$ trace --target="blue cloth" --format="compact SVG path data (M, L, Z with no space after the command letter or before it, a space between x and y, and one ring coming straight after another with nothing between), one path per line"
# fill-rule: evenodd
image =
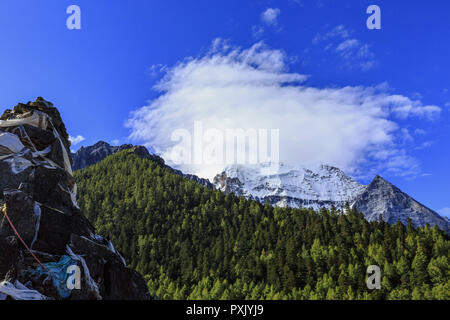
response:
M33 274L36 278L42 275L49 275L52 279L53 284L62 298L67 298L71 295L72 290L67 287L67 280L71 274L67 273L69 266L77 265L77 261L64 254L58 262L50 262L43 265L49 270L51 274L41 266L39 266L34 270Z

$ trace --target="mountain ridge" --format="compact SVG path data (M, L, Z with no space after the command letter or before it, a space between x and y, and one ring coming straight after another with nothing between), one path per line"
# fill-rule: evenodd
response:
M384 221L392 224L399 220L404 224L408 223L408 217L412 220L413 224L417 226L424 226L425 224L436 225L445 231L450 235L450 224L446 218L441 216L436 212L419 202L379 175L377 175L361 194L359 194L352 205L365 214L368 221L379 220L380 214Z
M126 144L118 146L113 146L104 141L101 140L93 145L85 147L81 147L77 152L71 154L73 159L73 163L72 170L77 170L82 169L95 164L101 161L107 157L121 151L135 148L134 152L144 158L147 158L157 162L170 170L176 174L198 183L204 186L212 189L214 188L211 182L207 179L201 178L195 175L189 174L185 174L181 171L173 168L165 164L165 160L156 154L151 154L145 146Z
M295 167L282 164L277 167L271 168L271 165L263 164L260 166L233 165L226 167L222 173L216 176L213 182L218 189L226 192L231 191L241 196L250 196L263 202L267 200L272 204L283 207L288 206L292 207L307 206L317 209L323 207L330 208L333 206L341 209L354 198L356 194L362 191L363 186L350 177L347 176L338 168L326 165L321 165L314 170L304 167Z
M157 155L150 153L146 147L127 144L119 146L112 146L102 140L93 145L81 148L73 155L75 171L78 164L85 164L82 168L99 162L108 156L123 150L135 148L141 157L152 159L179 176L189 179L211 189L217 189L226 193L232 193L262 202L268 201L271 205L282 207L303 207L318 210L322 208L343 210L346 206L355 207L362 212L368 221L378 220L381 216L387 222L392 224L399 220L406 225L408 216L412 220L415 226L437 225L450 235L450 221L411 197L377 174L369 185L362 185L338 168L330 165L319 165L314 168L298 167L281 164L277 167L273 167L269 164L251 165L231 165L215 176L212 184L208 179L200 178L196 175L186 174L165 164L164 159Z
M368 221L378 220L381 216L383 220L391 224L399 220L406 225L409 217L415 226L436 225L450 234L450 221L411 197L377 174L370 184L366 186L360 184L347 175L340 169L332 166L322 165L312 170L304 167L292 167L281 164L280 172L273 174L264 174L264 165L260 168L253 166L232 165L225 168L223 172L215 176L213 183L217 189L227 193L232 192L240 196L255 199L261 202L269 201L272 205L283 207L311 207L316 210L323 208L329 208L343 209L348 205L363 213Z
M409 279L422 277L428 291L423 297L448 297L447 271L448 235L438 228L409 228L400 223L390 225L383 221L368 222L362 214L351 208L344 214L324 209L319 211L290 208L279 208L219 191L206 188L180 176L150 160L141 158L130 152L122 151L93 166L74 172L80 191L79 203L102 235L110 235L134 268L146 277L150 291L161 299L381 299L408 299L418 285ZM368 263L383 266L383 276L387 285L378 290L367 290L365 267ZM337 293L330 297L330 289Z

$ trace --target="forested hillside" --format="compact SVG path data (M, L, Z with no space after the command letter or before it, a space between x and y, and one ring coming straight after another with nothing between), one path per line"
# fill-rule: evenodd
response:
M205 188L194 182L176 175L152 160L140 158L129 149L108 157L98 164L75 172L79 197L78 202L82 210L94 224L99 234L111 238L133 268L146 276L151 293L163 299L450 299L449 236L435 227L414 228L397 223L391 226L384 222L367 222L362 215L349 209L345 215L333 210L316 212L304 209L277 208ZM367 290L365 281L367 265L380 265L382 272L381 290Z

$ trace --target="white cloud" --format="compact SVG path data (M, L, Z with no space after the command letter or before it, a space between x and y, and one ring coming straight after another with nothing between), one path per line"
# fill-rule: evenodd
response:
M70 141L72 146L74 146L80 143L86 139L83 136L79 135L78 135L75 137L73 137L69 135L69 141Z
M400 131L403 136L402 139L404 144L410 143L414 141L414 139L407 128L402 128Z
M450 207L447 207L443 208L439 210L438 211L439 214L443 216L447 216L445 217L450 218Z
M359 46L360 44L358 40L356 39L347 39L340 43L336 49L338 51L345 52Z
M313 39L313 44L317 45L324 42L324 51L329 51L330 48L334 48L342 59L342 66L350 68L357 68L363 71L367 71L375 66L374 54L370 49L370 45L357 39L351 37L352 32L343 25L339 25L324 34L318 33L316 35Z
M302 2L303 1L297 0L289 0L292 2L300 6L301 7L303 7L304 6Z
M114 146L118 146L120 142L118 139L115 139L111 141L112 145Z
M434 143L434 141L426 141L420 144L420 145L416 147L416 150L420 150L431 147Z
M278 17L281 12L280 9L276 8L269 8L261 14L261 20L266 24L270 26L277 26L278 24L278 20L277 22Z
M220 130L240 128L245 129L280 129L280 161L292 164L314 165L324 163L337 166L356 177L372 178L374 173L388 172L397 175L417 174L419 170L418 162L401 146L406 134L398 120L413 117L428 119L440 113L439 107L423 105L420 101L389 93L386 84L374 87L355 86L320 88L304 84L308 76L288 71L286 63L287 57L283 51L268 48L262 43L258 43L247 49L236 48L216 40L212 50L204 56L189 58L168 69L166 75L155 88L161 92L160 96L134 112L126 124L131 130L131 139L152 147L170 163L170 150L177 144L171 140L171 133L178 128L184 128L192 131L194 121L201 120L206 128L215 128ZM180 166L182 170L210 178L220 171L222 167L202 165L198 167Z
M418 128L416 129L415 129L414 133L417 135L426 135L426 131L422 129Z
M161 73L165 72L166 66L162 64L153 64L148 70L150 75L154 77L158 76Z
M280 9L276 8L268 8L263 12L261 13L260 18L263 23L264 24L273 30L277 32L281 32L282 28L278 26L278 17L281 13ZM266 31L264 27L259 25L253 25L252 28L252 35L254 40L256 41L262 38Z
M326 32L325 34L317 33L315 37L313 39L313 44L317 44L323 41L331 39L336 38L346 39L350 37L350 31L343 25L339 25L335 27L330 31Z
M252 26L252 34L254 39L257 40L261 38L264 33L264 28L260 26Z

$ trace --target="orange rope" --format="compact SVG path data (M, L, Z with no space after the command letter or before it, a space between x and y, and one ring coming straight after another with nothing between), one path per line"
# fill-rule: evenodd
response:
M6 204L5 204L2 211L4 215L9 223L11 227L17 236L24 246L32 256L39 264L39 265L49 273L50 276L51 274L51 273L49 269L43 265L39 259L37 257L31 250L22 238L16 229L9 217L7 213L6 206Z

